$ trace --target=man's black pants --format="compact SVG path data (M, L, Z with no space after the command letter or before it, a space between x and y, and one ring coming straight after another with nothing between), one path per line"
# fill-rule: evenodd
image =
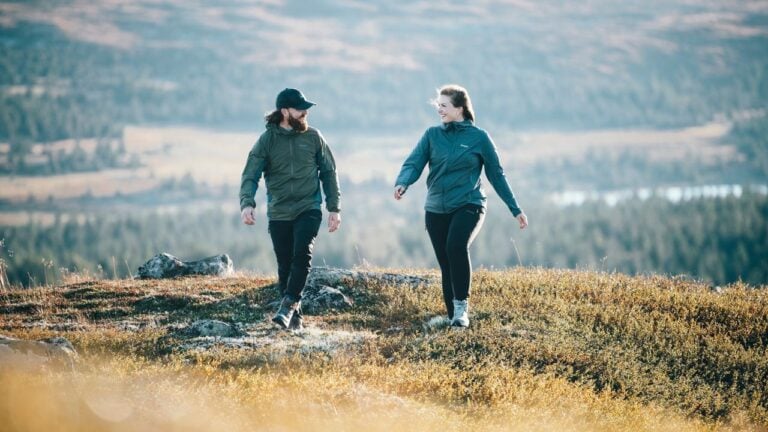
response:
M453 300L466 300L470 293L471 275L472 271L469 250L472 241L481 228L485 217L484 210L480 205L468 204L450 213L444 214L426 212L425 223L441 270L443 295L449 317L453 318Z
M289 221L269 221L269 231L277 261L279 286L282 295L287 295L295 301L299 301L311 266L312 253L315 239L318 234L322 218L321 210L313 209L301 213L296 219Z

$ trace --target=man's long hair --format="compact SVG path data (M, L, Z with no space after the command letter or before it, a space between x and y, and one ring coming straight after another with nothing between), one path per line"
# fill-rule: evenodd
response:
M282 113L280 109L275 110L265 115L265 120L267 124L273 124L278 125L282 122L283 118L283 117Z

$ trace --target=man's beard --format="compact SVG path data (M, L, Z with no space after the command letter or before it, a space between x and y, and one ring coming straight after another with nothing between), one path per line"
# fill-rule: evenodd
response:
M305 132L308 128L308 124L305 116L298 119L288 114L288 123L295 131L300 132Z

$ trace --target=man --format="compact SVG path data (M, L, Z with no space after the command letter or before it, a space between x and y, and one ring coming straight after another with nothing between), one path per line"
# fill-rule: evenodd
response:
M328 213L328 232L335 232L340 226L340 195L335 163L332 153L319 131L307 125L308 109L316 104L308 101L298 89L286 88L277 95L276 110L266 115L266 130L260 137L250 152L242 175L240 193L241 220L248 225L255 224L254 197L263 173L267 190L267 207L268 227L277 261L279 286L282 299L273 321L282 328L302 329L302 320L300 309L301 294L311 266L312 250L322 219L320 182L326 201Z

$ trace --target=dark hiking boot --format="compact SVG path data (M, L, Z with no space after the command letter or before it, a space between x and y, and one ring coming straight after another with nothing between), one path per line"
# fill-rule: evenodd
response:
M283 329L288 329L291 323L294 313L299 308L299 303L287 296L284 296L281 302L278 310L276 314L271 320Z
M303 317L301 311L301 306L299 302L299 307L295 311L292 317L288 328L295 331L304 330L303 321Z

